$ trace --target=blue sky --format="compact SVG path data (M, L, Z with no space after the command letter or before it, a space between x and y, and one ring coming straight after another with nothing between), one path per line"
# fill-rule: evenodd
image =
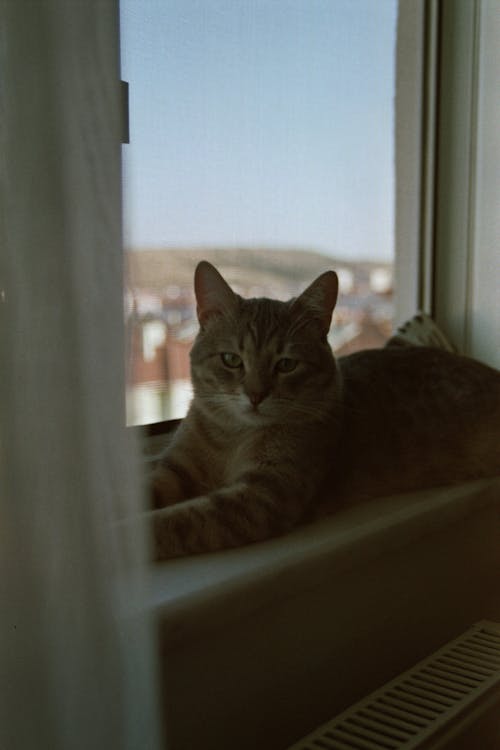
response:
M130 116L131 144L124 146L125 239L127 247L252 246L298 247L323 251L339 258L391 258L393 253L394 141L393 118L396 0L121 0L122 77L130 82Z

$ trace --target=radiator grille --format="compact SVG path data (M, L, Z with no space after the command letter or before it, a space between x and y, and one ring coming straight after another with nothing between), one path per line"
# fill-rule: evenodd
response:
M461 636L395 679L385 685L291 747L287 750L411 750L422 747L436 733L444 731L447 724L478 704L480 699L500 687L500 624L483 620Z

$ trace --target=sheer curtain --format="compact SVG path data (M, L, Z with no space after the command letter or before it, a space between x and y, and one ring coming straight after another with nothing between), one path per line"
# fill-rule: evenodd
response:
M115 518L135 512L141 502L133 447L124 427L123 328L120 185L120 125L117 2L110 0L0 0L0 492L0 560L1 590L0 643L0 747L7 750L158 748L153 635L147 612L144 540L116 538Z

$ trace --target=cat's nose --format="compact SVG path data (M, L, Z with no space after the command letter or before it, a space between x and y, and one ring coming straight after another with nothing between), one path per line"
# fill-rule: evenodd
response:
M253 391L255 392L250 392L248 393L248 397L252 405L252 406L256 407L257 406L262 402L265 397L265 393L260 391Z

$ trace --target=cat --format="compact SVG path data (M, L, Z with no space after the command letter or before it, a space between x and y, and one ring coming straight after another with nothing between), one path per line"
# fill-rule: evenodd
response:
M158 464L152 484L154 557L159 560L193 553L214 551L268 539L286 532L301 523L345 505L379 496L500 474L500 372L481 363L438 348L407 345L411 337L400 331L384 349L362 351L336 360L327 339L338 291L338 280L334 271L323 272L301 295L286 302L269 299L244 299L235 293L212 265L203 260L196 268L194 282L200 328L191 352L191 371L194 395L189 411Z

